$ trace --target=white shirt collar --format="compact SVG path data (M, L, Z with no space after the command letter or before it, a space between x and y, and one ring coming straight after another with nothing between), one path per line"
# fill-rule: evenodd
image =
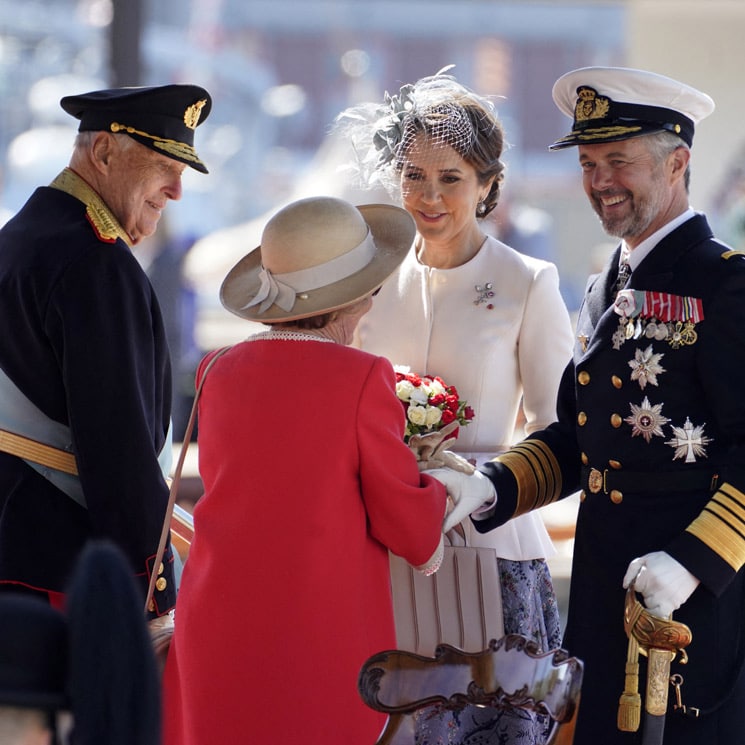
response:
M661 240L686 221L695 216L695 212L690 206L688 209L672 220L640 243L632 250L628 248L625 241L622 242L620 258L620 262L627 261L633 271L638 267L643 260Z

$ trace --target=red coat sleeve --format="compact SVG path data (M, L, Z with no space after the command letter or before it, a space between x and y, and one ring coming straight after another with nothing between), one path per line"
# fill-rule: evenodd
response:
M404 558L414 566L425 564L437 548L440 538L445 507L446 493L444 486L433 478L419 472L415 457L403 441L405 421L403 408L395 393L395 377L390 362L384 358L376 358L364 387L365 395L360 398L357 412L361 489L370 525L370 533L394 553Z

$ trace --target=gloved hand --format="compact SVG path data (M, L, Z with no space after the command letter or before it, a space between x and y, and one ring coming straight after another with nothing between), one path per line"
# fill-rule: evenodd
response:
M623 580L623 587L627 588L634 581L635 590L642 594L646 608L654 615L667 618L687 600L701 582L676 560L664 551L656 551L635 559L630 563Z
M152 619L148 621L148 628L156 655L166 650L170 642L174 627L174 610L162 616Z
M408 445L417 457L418 466L420 471L438 468L448 468L468 474L474 473L475 468L466 459L455 453L445 449L452 439L450 435L459 428L459 424L456 420L439 430L421 435L412 435L409 439Z
M443 483L454 503L452 510L444 517L443 532L447 532L487 502L496 503L496 493L493 485L489 479L478 471L474 471L471 475L445 468L428 470L427 473Z

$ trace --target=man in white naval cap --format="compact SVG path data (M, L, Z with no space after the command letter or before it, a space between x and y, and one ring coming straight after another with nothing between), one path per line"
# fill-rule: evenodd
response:
M745 721L745 444L745 397L740 380L745 364L745 260L715 239L704 215L692 210L687 198L694 127L715 108L709 96L675 80L649 72L620 68L590 67L566 73L555 84L552 95L559 108L574 120L571 132L551 145L551 149L577 147L585 192L607 232L621 241L603 271L590 279L578 319L576 345L559 390L557 421L479 469L492 480L498 499L472 516L477 527L485 532L515 516L582 490L577 524L565 648L585 662L584 680L574 745L650 743L724 745L742 740ZM688 664L681 665L681 648L688 654ZM623 617L633 637L630 647Z

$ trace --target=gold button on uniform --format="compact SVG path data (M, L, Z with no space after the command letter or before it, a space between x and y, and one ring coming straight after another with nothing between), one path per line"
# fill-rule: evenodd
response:
M162 591L166 589L167 585L167 581L164 577L160 577L156 582L155 586L158 591Z
M620 504L623 499L623 493L617 490L612 490L610 493L610 497L611 501L615 504Z
M615 470L619 470L622 468L622 464L619 461L615 460L609 460L609 464L611 468Z
M587 385L590 381L590 374L586 371L580 371L578 375L578 381L582 386Z
M581 453L581 461L583 465L587 465L589 463L589 459L586 453L582 452L584 453Z
M611 424L614 428L618 428L622 425L623 421L622 417L619 414L615 413L611 415L610 420Z
M587 416L585 412L579 412L577 418L577 419L579 426L583 426L585 425L587 420Z
M620 389L622 387L623 383L622 379L619 377L614 375L611 379L612 383L612 384L616 389Z
M585 491L583 489L580 493L579 498L581 502L585 501L586 497L587 496Z

